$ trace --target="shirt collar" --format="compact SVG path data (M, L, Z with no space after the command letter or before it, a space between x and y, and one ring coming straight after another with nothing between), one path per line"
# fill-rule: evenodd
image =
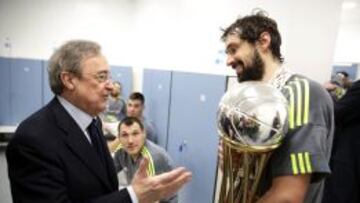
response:
M92 121L93 117L83 111L77 107L75 106L64 98L58 95L57 97L60 103L75 121L81 129L82 131L86 131L87 127L89 126Z

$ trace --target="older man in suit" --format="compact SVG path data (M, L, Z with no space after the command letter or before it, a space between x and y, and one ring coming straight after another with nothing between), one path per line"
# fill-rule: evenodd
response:
M29 117L20 124L6 151L11 189L14 203L22 202L51 203L59 202L66 203L94 202L103 203L125 203L138 202L143 203L154 202L172 195L191 178L191 173L182 168L157 176L150 177L146 175L148 160L143 160L130 186L118 191L118 183L113 163L101 132L102 126L97 115L105 109L107 100L113 87L109 75L109 67L99 45L90 41L76 40L67 42L57 50L51 57L48 70L51 89L56 96L50 103Z

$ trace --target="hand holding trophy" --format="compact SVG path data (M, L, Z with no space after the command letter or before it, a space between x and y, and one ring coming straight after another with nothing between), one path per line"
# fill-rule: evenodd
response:
M223 170L219 200L220 203L252 203L256 201L257 188L267 162L269 159L273 150L280 146L286 132L288 106L287 101L280 91L271 86L261 82L241 82L239 86L225 93L220 102L217 117L217 122L218 132L222 141L223 157L222 172Z

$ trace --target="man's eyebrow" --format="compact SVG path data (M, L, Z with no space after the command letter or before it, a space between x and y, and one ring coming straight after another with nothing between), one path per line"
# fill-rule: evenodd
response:
M100 70L102 71L98 71L97 74L101 74L104 73L108 74L111 73L107 70Z

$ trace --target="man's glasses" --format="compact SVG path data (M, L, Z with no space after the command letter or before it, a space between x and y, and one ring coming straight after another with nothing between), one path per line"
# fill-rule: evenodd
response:
M96 74L95 73L94 77L99 83L103 83L106 82L111 81L111 75L107 72L101 72Z
M95 74L88 73L84 73L80 74L73 72L67 72L70 73L76 76L77 77L81 78L82 76L80 75L89 75L99 82L100 83L110 82L111 80L111 76L109 72L105 71L101 72L99 72Z

